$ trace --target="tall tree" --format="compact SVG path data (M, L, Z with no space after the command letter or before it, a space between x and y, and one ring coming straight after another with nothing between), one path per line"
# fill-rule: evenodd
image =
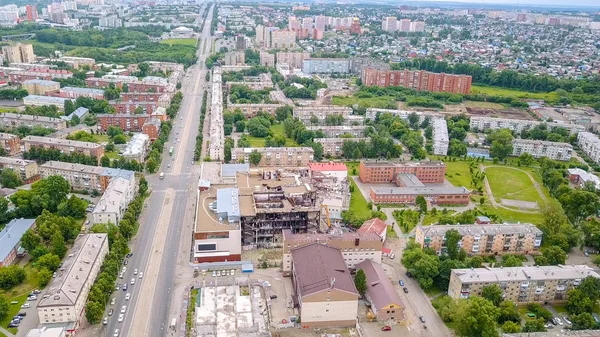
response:
M474 296L468 299L466 305L460 308L460 310L456 315L455 323L457 336L466 337L498 337L497 323L496 323L500 314L500 310L492 304L493 303L481 297Z
M0 183L3 187L8 188L15 188L19 186L23 185L23 182L19 176L12 169L6 168L5 167L0 174Z
M512 142L514 138L511 131L508 129L501 129L493 132L489 135L487 140L490 144L490 154L493 158L497 158L501 160L505 158L512 153L513 149Z
M445 236L446 242L447 253L449 258L452 259L457 259L459 256L459 252L460 248L458 246L459 243L462 238L461 234L456 230L454 229L446 232Z
M482 297L488 300L494 304L494 306L499 306L503 299L503 292L498 285L494 284L482 287Z
M253 150L250 154L249 156L249 160L252 165L257 166L260 162L262 158L262 153L258 152L257 150Z
M355 285L361 296L364 296L365 292L367 288L367 283L366 276L364 270L360 269L356 272L356 274L354 279Z

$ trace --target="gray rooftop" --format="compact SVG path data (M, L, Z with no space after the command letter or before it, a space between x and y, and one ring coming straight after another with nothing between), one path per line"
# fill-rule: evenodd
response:
M462 283L478 283L483 282L488 283L509 281L548 280L568 280L583 279L589 276L600 278L600 275L587 265L559 265L557 266L535 266L513 267L491 268L487 267L470 269L453 269L452 273L457 275Z
M425 185L413 174L400 173L397 177L403 184L406 187L424 187Z
M59 84L59 82L57 82L49 80L35 79L30 79L32 80L27 80L22 83L25 84L33 84L48 85Z
M491 235L502 234L506 235L521 234L529 234L542 235L542 231L532 224L468 224L466 225L442 225L422 226L418 226L418 230L423 232L425 236L445 236L446 232L450 230L457 230L462 236L471 235L475 236L478 235Z
M98 95L102 95L104 94L104 90L100 89L92 88L69 87L64 87L60 89L62 90L60 91L67 91L77 93L91 94Z
M4 261L9 254L18 244L21 238L26 231L35 223L35 219L12 219L0 232L0 261Z
M25 121L33 121L31 122L38 121L48 123L48 122L52 122L58 124L63 124L65 123L62 119L58 118L42 116L29 115L25 114L9 113L1 113L0 117L4 119L13 119Z
M249 173L250 168L249 164L244 163L246 164L222 164L221 167L221 177L235 177L237 172Z
M469 190L464 187L452 187L440 186L412 187L375 187L371 186L371 190L376 194L408 195L436 194L446 195L463 194L470 194Z
M92 213L120 213L121 203L122 205L122 199L126 197L126 193L129 186L130 186L130 182L126 179L119 177L114 177L110 182L107 188L95 207Z
M239 192L239 188L224 188L217 190L217 213L227 213L228 218L233 216L240 217Z
M69 163L57 161L49 161L41 165L40 164L40 169L54 169L64 171L79 172L89 174L94 174L99 175L103 173L107 169L102 167L87 165L80 164L76 163Z
M35 161L31 160L26 160L18 158L8 157L0 157L0 164L7 165L25 166L29 164L35 163Z
M357 270L363 270L365 274L367 282L367 290L366 290L373 305L378 309L382 308L391 304L402 308L406 307L383 269L380 265L368 259L356 265Z
M52 138L48 137L32 136L28 136L22 139L25 143L27 141L31 142L48 144L62 146L71 146L77 148L88 148L93 149L100 148L103 146L95 143L79 141L63 139Z

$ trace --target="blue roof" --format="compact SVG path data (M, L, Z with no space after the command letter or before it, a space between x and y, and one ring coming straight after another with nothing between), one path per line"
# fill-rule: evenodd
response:
M77 108L77 109L67 116L61 116L61 119L65 120L70 121L75 115L81 119L83 116L89 112L89 109L82 107Z
M237 172L242 172L246 173L249 172L249 168L250 168L249 164L222 164L221 169L221 176L224 177L235 177Z
M13 219L7 224L5 228L0 231L0 261L4 261L10 253L18 244L21 238L26 231L35 223L35 219Z
M123 169L107 168L106 168L103 174L103 175L113 177L111 178L119 177L132 181L135 177L135 173L132 171Z
M228 218L229 217L235 216L240 217L239 196L239 192L238 188L225 188L217 190L217 213L227 213Z

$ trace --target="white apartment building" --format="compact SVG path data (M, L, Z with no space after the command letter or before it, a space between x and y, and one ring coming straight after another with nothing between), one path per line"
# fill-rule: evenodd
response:
M598 164L600 163L600 140L597 135L593 134L589 132L579 132L577 139L578 145L585 154L593 161Z
M127 144L122 156L127 159L131 160L135 160L141 163L143 163L150 145L150 138L148 135L141 133L135 133Z
M224 134L223 105L223 101L221 67L214 67L212 77L212 90L210 112L210 122L209 126L210 132L210 140L208 150L209 155L212 160L224 160L224 142L225 138Z
M569 161L573 150L571 145L567 143L553 142L537 140L519 139L514 139L512 144L513 146L512 156L519 156L524 153L529 153L535 158L547 157L554 160Z
M449 141L447 125L445 119L437 118L432 121L432 127L433 131L432 135L433 143L433 153L436 155L447 155L449 145Z
M366 130L367 126L358 125L360 126L309 126L305 129L312 131L316 131L321 130L325 135L325 137L332 138L338 137L342 135L350 135L354 138L359 138L364 136L364 131Z
M322 144L323 148L323 155L329 155L335 157L340 157L343 153L343 146L344 142L349 141L359 142L362 141L366 142L370 142L370 138L314 138L314 142Z
M29 95L23 98L23 102L25 106L44 106L44 105L48 106L53 105L57 107L59 111L63 111L66 98L56 97L45 96L33 95Z
M311 117L316 116L319 120L323 121L327 116L334 115L341 115L345 117L345 118L352 114L352 109L349 107L327 105L325 106L316 106L298 107L294 107L293 112L293 117L302 120L300 121L310 120Z
M49 297L41 299L36 307L41 325L59 323L74 323L74 329L78 326L84 312L88 294L99 272L105 257L108 253L108 235L104 233L78 235L73 246L49 286L47 290Z
M470 127L471 131L484 131L489 129L494 130L505 128L509 129L520 134L524 130L529 130L543 122L527 120L508 119L487 117L486 117L470 117ZM575 134L586 130L582 125L572 124L568 124L553 122L545 123L549 129L553 129L557 127L561 127L567 129L571 134Z
M118 225L130 202L134 199L135 193L135 180L132 181L121 177L117 177L111 180L107 188L92 212L93 224L104 223L110 222L116 225Z

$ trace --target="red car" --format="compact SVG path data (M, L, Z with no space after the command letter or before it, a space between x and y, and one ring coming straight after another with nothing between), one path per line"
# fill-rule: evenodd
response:
M385 326L380 329L383 331L391 331L391 327L389 326Z

